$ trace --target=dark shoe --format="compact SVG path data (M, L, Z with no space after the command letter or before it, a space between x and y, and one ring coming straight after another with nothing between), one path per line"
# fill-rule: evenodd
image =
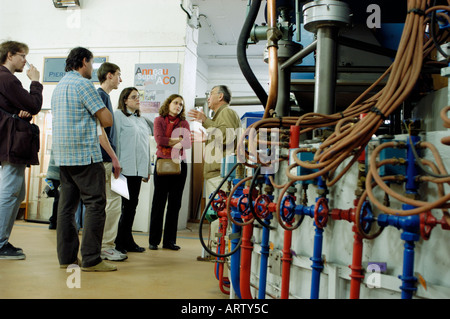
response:
M16 248L8 243L3 247L0 250L0 259L22 260L24 259L26 259L26 257L22 250L17 248Z
M141 247L140 247L136 245L137 246L132 247L128 249L127 248L127 252L144 252L145 250L145 248Z
M56 228L56 224L50 223L49 225L49 229L55 230Z
M163 245L163 248L174 250L179 250L181 247L177 245L173 244L165 244L167 245Z
M6 247L10 247L9 248L18 252L23 253L23 252L22 248L14 247L9 241L6 245Z
M151 250L157 250L158 248L158 246L156 245L151 245L150 243L149 248Z

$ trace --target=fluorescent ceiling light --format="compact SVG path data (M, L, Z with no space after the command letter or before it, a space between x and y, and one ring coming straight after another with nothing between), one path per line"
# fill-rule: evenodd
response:
M56 8L60 8L75 7L80 7L80 5L79 0L53 0L53 3Z

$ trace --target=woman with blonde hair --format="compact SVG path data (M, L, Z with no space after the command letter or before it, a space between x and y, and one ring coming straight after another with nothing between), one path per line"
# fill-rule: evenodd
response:
M190 148L191 143L190 138L190 129L188 121L186 121L184 100L182 96L177 94L171 94L164 102L160 108L159 115L154 121L154 135L157 146L157 161L161 159L176 159L181 161L181 173L176 175L163 175L158 171L156 162L154 177L154 191L151 214L149 240L149 248L156 251L163 235L163 248L174 250L181 249L176 243L176 236L179 212L181 206L182 196L187 174L186 154L184 150ZM168 203L164 226L164 236L163 233L163 221L166 202Z

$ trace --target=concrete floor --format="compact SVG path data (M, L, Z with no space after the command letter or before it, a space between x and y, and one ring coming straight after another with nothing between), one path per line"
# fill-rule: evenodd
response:
M198 237L198 224L188 224L188 229L178 232L177 244L182 247L180 251L173 251L161 248L156 251L148 250L148 233L135 233L134 238L139 245L147 249L142 253L128 253L128 259L122 262L112 262L118 266L118 271L102 273L79 272L79 277L80 288L68 288L68 282L73 284L76 273L59 268L56 252L56 230L48 230L48 225L21 221L17 221L11 235L10 241L14 246L22 248L26 256L26 260L0 260L0 299L143 299L226 299L230 297L221 292L214 274L214 263L207 261L198 261L197 257L201 255L202 247ZM202 234L208 234L207 226Z

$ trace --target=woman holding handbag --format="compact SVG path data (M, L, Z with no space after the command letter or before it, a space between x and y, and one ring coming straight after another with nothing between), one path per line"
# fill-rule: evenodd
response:
M150 169L151 165L150 156L150 147L149 136L151 132L146 120L140 116L140 95L137 89L133 87L128 87L123 90L120 95L118 104L118 108L114 113L115 130L117 138L116 152L122 169L122 173L127 179L127 184L129 192L129 200L122 196L122 210L119 222L117 236L115 241L116 249L124 253L129 252L144 252L145 248L138 246L134 240L132 234L132 228L138 203L140 190L142 181L147 182L150 176Z
M183 97L177 94L171 94L164 102L160 108L159 113L160 116L155 118L154 123L154 136L157 144L156 161L154 177L154 191L151 214L149 240L149 249L156 250L161 241L163 235L163 248L174 250L181 249L176 243L176 236L178 220L187 173L186 155L184 149L190 148L190 129L188 121L185 118L185 110ZM174 164L180 163L181 169L177 172L168 162L164 165L157 165L168 160L173 160ZM168 202L163 234L163 221L166 204ZM169 169L162 171L166 166L170 166Z

